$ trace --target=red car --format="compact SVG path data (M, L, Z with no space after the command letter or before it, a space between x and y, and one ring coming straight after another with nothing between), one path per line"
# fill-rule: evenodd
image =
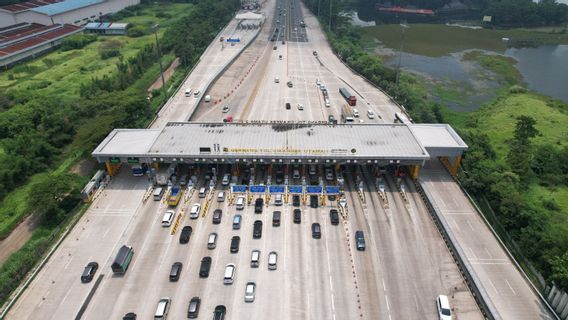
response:
M228 123L233 122L233 117L231 116L227 116L224 120L223 118L223 122Z

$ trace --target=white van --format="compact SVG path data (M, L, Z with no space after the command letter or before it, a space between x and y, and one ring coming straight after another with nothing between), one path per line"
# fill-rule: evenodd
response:
M279 83L279 77L274 77L274 81L275 83Z
M274 204L277 206L281 206L283 204L282 195L283 194L276 194L275 196L275 200Z
M211 96L210 95L206 95L204 101L206 102L210 102L211 100Z
M169 297L164 297L160 299L158 304L157 307L154 318L156 320L165 320L167 317L171 300Z
M353 107L352 112L353 117L359 117L359 113L357 109L355 107L354 109Z
M251 268L257 268L259 267L260 255L260 250L253 250L251 254Z
M245 198L244 196L240 196L237 198L236 205L236 209L239 210L243 210L245 205Z
M160 187L158 187L154 189L153 196L154 201L160 201L162 197L164 192L164 188Z
M234 280L235 272L236 274L236 269L235 264L229 263L231 264L227 264L224 275L224 284L232 284Z
M167 227L171 226L171 224L175 216L175 211L171 210L168 210L164 215L161 223L162 227Z
M375 117L375 113L371 110L369 109L367 112L367 117L370 119L374 119Z
M207 188L204 187L200 188L198 196L200 198L205 198L206 194L206 189Z
M188 88L185 92L185 96L188 97L190 97L192 93L193 90L190 88Z
M225 198L225 193L224 191L220 191L218 194L217 199L218 202L224 202Z

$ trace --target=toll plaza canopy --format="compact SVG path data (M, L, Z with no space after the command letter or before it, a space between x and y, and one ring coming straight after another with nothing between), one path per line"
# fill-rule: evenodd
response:
M278 121L274 122L225 123L169 122L163 129L114 129L91 154L100 162L121 163L236 163L243 162L288 163L312 162L327 163L376 163L382 165L393 163L411 165L420 165L430 158L442 156L453 157L461 155L468 147L452 128L445 124L422 125L408 124L332 124L325 122L293 122Z

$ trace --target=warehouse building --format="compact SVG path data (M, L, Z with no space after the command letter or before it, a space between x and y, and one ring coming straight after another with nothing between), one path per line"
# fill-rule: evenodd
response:
M46 25L57 24L72 24L81 26L98 19L102 16L117 12L129 6L140 4L140 0L67 0L63 1L53 0L33 0L17 4L4 6L0 7L0 28L21 23L38 23Z
M81 32L83 28L79 26L64 24L45 25L34 23L21 23L10 27L0 28L0 68L6 68L23 60L32 59L40 55L57 47L65 37L75 33Z

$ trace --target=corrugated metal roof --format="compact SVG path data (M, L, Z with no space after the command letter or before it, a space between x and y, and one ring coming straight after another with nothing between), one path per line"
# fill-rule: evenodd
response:
M90 6L95 4L104 2L104 0L68 0L66 1L60 2L47 5L31 9L32 11L48 15L48 16L52 16L84 7Z
M422 145L427 148L463 148L464 150L468 147L458 134L456 133L452 127L446 124L410 124L409 127L414 133Z
M408 126L400 124L368 124L346 125L275 123L270 124L224 123L185 123L170 123L160 131L143 129L135 130L114 130L93 153L94 156L119 156L174 157L199 157L203 155L209 157L238 157L249 156L268 157L321 158L353 159L362 158L387 159L402 159L422 160L430 157Z
M86 29L91 30L102 30L106 29L115 30L123 30L127 28L128 24L129 23L118 23L102 22L104 23L96 22L91 22L93 23L88 23L85 27Z

